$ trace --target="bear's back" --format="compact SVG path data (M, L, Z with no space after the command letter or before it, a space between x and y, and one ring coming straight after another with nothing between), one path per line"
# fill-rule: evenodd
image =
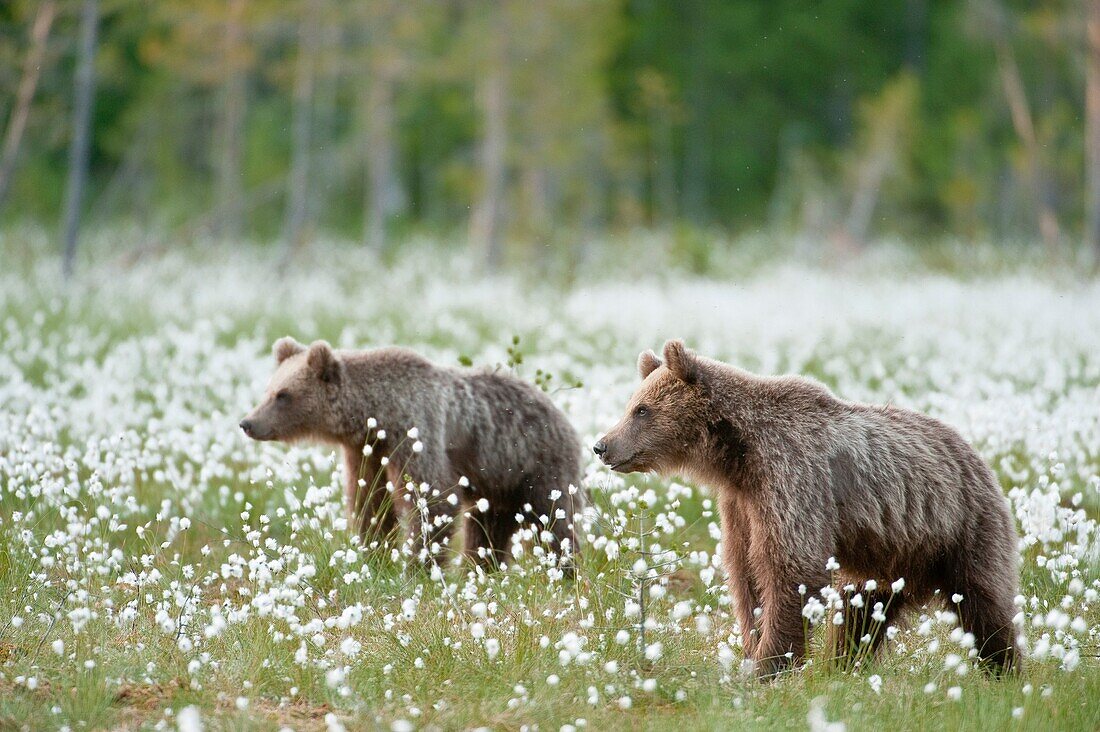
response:
M453 451L452 459L468 470L489 471L501 477L513 476L518 481L547 474L580 484L580 443L575 431L564 415L540 389L508 373L499 370L477 369L460 372L455 391L456 404L448 424L449 444Z

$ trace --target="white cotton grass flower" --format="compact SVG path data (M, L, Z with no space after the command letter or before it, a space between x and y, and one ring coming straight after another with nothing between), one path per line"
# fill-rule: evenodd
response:
M376 727L402 716L417 725L449 717L457 687L443 683L423 713L403 697L404 673L421 676L447 653L498 664L509 639L536 644L525 679L557 678L579 705L613 709L625 693L659 704L678 697L681 648L702 647L747 720L758 716L759 694L743 692L737 673L754 673L724 580L719 507L709 493L672 481L609 475L588 457L581 489L595 498L572 507L578 486L546 486L541 498L570 504L507 512L505 522L519 517L505 572L488 572L458 556L460 533L437 543L438 563L417 555L415 543L362 536L346 514L345 482L379 492L403 511L469 504L468 525L487 524L497 503L474 479L434 485L406 502L405 472L420 491L413 443L437 437L388 415L357 426L366 443L361 475L351 476L339 451L310 444L228 444L226 418L251 408L272 366L257 354L267 326L255 319L255 303L270 300L270 277L246 247L224 262L142 260L132 272L105 270L120 286L81 293L76 308L43 276L0 272L0 330L7 358L0 358L0 497L14 568L25 580L27 601L10 598L6 639L29 657L48 631L32 676L9 671L8 684L65 709L61 680L108 666L93 648L119 648L133 683L165 675L157 648L178 658L195 703L212 727L258 710L235 711L235 697L255 694L245 683L219 701L215 677L249 651L225 640L244 636L285 652L286 675L322 682L274 693L307 705L340 698L354 677L383 679ZM341 345L395 339L445 359L453 341L493 359L504 312L523 313L523 329L541 332L530 357L594 385L584 399L565 390L551 394L581 434L594 437L620 412L635 375L592 358L591 343L612 354L654 332L680 330L699 339L733 344L724 356L772 373L813 353L838 394L880 400L893 393L907 406L957 424L992 466L1019 527L1023 583L1014 605L1014 633L1040 684L1015 702L1032 717L1040 694L1066 694L1055 679L1087 670L1098 589L1087 569L1097 541L1098 434L1089 376L1100 367L1100 290L1085 288L1067 300L1061 286L1042 277L977 279L963 286L947 278L874 274L855 292L845 277L811 272L791 289L788 275L770 273L738 290L674 276L659 286L642 281L614 290L582 286L556 303L498 277L489 301L477 294L482 281L459 276L419 294L415 315L456 331L446 343L417 327L401 296L420 271L398 260L369 299L353 291L364 264L354 260L347 278L296 271L294 315L304 330L339 330ZM885 677L892 684L930 685L930 703L948 702L948 688L974 688L974 704L987 692L975 677L978 639L955 629L968 597L950 613L913 609L912 632L886 628L892 662L913 672ZM807 632L852 614L846 597L809 584L798 594ZM560 582L559 553L539 541L560 522L571 523L593 562L578 562L576 583ZM906 582L878 575L853 581L870 619L885 625ZM707 322L700 313L746 309L779 314L765 330L744 326L760 318ZM552 688L541 687L496 700L515 719L537 716L531 701ZM359 297L362 318L333 323L330 303ZM881 329L904 335L866 355L863 332ZM971 315L947 341L934 326L962 307ZM391 639L407 662L368 652L376 635ZM53 630L46 597L65 598ZM640 640L643 671L624 663ZM178 709L158 726L182 726L188 716ZM871 684L874 667L840 685ZM664 645L657 664L643 657L656 642ZM697 308L663 308L690 295ZM120 645L134 627L152 630ZM815 308L822 301L839 303L822 316ZM287 306L279 301L270 313L278 322ZM612 589L629 585L630 605ZM839 694L822 708L842 710ZM337 707L356 713L354 696ZM572 713L558 721L582 729ZM334 730L343 711L324 720Z
M339 666L328 670L325 675L326 684L331 688L336 688L342 685L345 681L346 675L344 667L339 667Z
M868 683L872 690L876 694L880 694L882 689L883 681L882 676L875 674L868 678Z
M357 640L351 637L347 637L340 643L340 650L342 654L353 658L359 654L362 648L362 644Z
M807 717L807 722L810 732L846 732L846 724L840 721L830 722L827 718L825 710L825 697L819 696L811 700Z
M189 705L179 710L176 716L176 724L178 732L203 732L204 728L200 711L198 707L194 705Z

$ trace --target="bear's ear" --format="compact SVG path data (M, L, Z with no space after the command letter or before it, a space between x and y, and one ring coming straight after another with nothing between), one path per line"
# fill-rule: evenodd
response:
M332 383L339 381L343 366L328 343L324 341L315 341L309 347L307 359L307 364L323 382Z
M686 348L682 340L671 340L665 343L663 352L664 360L670 372L679 379L687 383L693 383L697 381L699 376L699 365L697 356L694 352Z
M279 339L274 343L272 351L276 359L277 364L281 364L284 360L305 350L305 346L297 341L293 338L288 336Z
M637 363L637 366L640 377L644 380L651 373L661 365L661 361L652 350L647 350L640 353Z

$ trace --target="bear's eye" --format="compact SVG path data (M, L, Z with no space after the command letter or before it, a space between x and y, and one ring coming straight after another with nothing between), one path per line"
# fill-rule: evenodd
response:
M646 406L642 405L643 406L638 406L635 410L635 416L641 417L647 415L649 410Z
M291 397L288 391L282 390L276 394L276 401L280 403L288 403Z

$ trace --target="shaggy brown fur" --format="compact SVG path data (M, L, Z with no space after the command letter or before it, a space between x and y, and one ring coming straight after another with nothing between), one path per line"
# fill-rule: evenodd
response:
M460 512L469 512L465 524L465 553L485 565L505 562L511 538L519 527L517 517L541 527L542 539L566 556L576 549L573 516L582 509L580 441L564 416L540 390L506 373L442 368L404 348L389 348L361 351L334 351L322 340L307 347L287 337L274 344L277 366L264 400L240 424L252 439L286 441L311 439L344 447L348 508L367 541L389 535L407 513L409 535L420 558L427 559L448 543L453 524ZM407 431L416 426L423 451L416 453ZM473 506L480 497L489 500L489 510L483 514ZM368 429L367 420L375 417L378 429ZM371 455L362 454L368 442Z
M794 376L762 377L695 354L676 340L665 344L663 364L651 351L641 354L638 365L643 382L627 407L626 415L593 449L614 470L683 473L716 488L722 527L722 554L746 650L761 677L771 677L804 657L806 645L799 585L812 595L835 579L825 570L828 558L835 555L841 566L840 584L877 580L878 592L864 593L862 610L848 609L846 624L833 632L832 644L839 662L845 663L862 635L873 629L872 652L882 640L882 627L891 624L903 610L924 604L937 593L946 603L956 592L964 597L956 608L963 628L973 634L980 657L995 671L1019 667L1013 622L1018 581L1016 535L1007 503L990 469L955 430L927 416L891 406L872 406L840 400L819 383ZM876 601L884 602L886 621L878 625L868 620ZM891 598L890 582L904 577L904 590Z

